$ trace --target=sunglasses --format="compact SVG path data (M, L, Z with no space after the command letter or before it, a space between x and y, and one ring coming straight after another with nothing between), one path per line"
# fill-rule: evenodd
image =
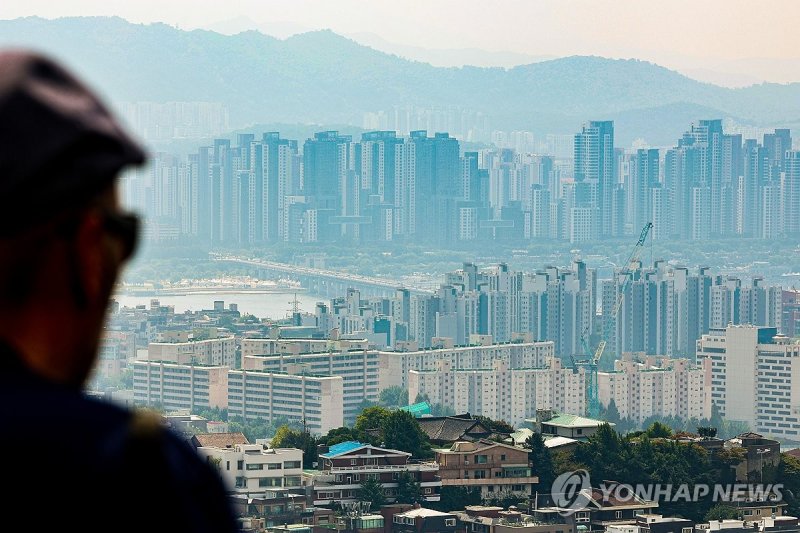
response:
M105 230L116 237L122 245L123 255L123 260L129 259L134 253L137 247L139 237L140 225L140 220L138 216L132 213L116 212L103 209L102 212Z

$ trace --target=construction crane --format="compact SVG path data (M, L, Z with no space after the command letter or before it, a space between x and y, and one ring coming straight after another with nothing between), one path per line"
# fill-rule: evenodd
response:
M638 240L623 267L618 274L623 277L623 283L618 295L617 300L609 316L604 318L604 325L601 339L591 359L576 361L573 357L574 371L578 371L581 366L585 368L586 411L588 416L592 418L598 417L600 413L600 404L598 396L598 366L610 336L612 326L624 300L624 296L631 278L631 273L635 267L646 240L648 234L653 225L651 221L643 226ZM583 333L580 340L587 354L591 353L586 343L588 328Z

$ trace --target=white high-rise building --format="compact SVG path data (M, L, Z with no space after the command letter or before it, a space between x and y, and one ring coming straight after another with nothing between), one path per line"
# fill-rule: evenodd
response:
M434 368L429 370L409 370L408 375L409 398L415 398L419 395L427 396L430 402L452 408L457 413L473 413L508 422L515 425L522 424L526 418L535 418L537 409L546 409L564 413L584 414L585 410L585 389L586 377L583 370L575 374L571 368L563 368L559 359L551 358L545 365L537 368L512 368L507 361L496 358L488 368L459 368L446 359L437 361Z
M711 415L711 393L710 370L692 364L686 359L673 359L666 357L656 357L637 354L639 361L633 359L633 354L625 354L624 359L615 361L615 370L611 372L598 372L598 396L602 405L607 408L613 399L621 418L630 420L640 424L648 418L654 416L667 417L671 416L686 419L708 419Z
M800 345L777 333L777 328L746 325L729 325L723 329L712 329L698 341L697 360L711 369L711 402L719 408L722 416L728 419L746 422L754 431L771 437L797 439L800 427Z

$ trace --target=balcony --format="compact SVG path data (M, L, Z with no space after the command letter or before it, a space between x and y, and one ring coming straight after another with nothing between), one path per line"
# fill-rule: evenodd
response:
M338 466L333 466L322 471L327 473L346 472L369 472L392 471L439 471L439 464L435 462L422 462L420 463L412 463L397 465L360 465Z
M481 478L476 479L472 478L468 479L459 478L443 479L441 480L442 486L462 486L505 485L520 485L535 484L539 481L537 476L529 476L527 477L505 478L507 477Z

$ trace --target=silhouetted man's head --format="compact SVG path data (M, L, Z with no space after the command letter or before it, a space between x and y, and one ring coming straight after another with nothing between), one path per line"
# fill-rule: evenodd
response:
M107 305L121 267L134 251L138 227L137 218L120 210L116 190L116 177L125 166L142 164L145 157L141 148L129 138L95 95L54 61L28 51L0 52L0 250L0 339L18 351L23 363L46 378L72 385L82 385L93 365Z

